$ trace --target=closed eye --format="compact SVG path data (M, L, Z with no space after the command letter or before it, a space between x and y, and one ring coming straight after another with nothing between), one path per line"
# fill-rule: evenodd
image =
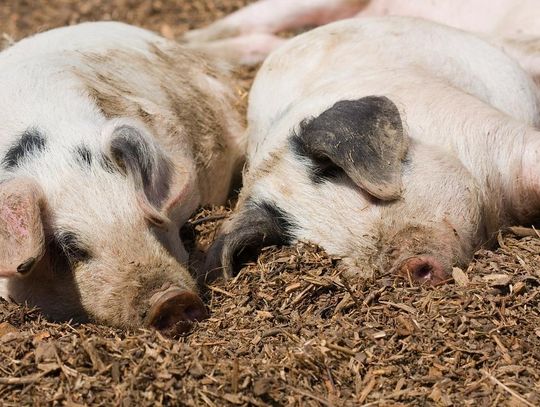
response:
M56 246L62 254L64 254L67 259L71 264L79 262L83 262L88 261L91 257L89 249L83 244L81 242L79 238L75 233L67 231L63 231L54 234L54 246Z
M317 179L320 183L325 180L334 179L340 176L346 175L344 170L329 159L325 157L312 157L311 159L313 164L312 169L312 177Z

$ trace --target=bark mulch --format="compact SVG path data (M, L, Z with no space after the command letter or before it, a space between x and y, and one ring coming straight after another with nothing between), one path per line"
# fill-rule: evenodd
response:
M91 324L80 325L51 323L43 319L38 311L4 301L0 301L0 405L133 406L175 405L210 406L241 405L344 406L394 406L409 405L540 406L540 237L534 229L522 228L500 234L498 250L480 250L467 270L454 269L454 282L436 288L416 287L403 280L382 278L373 281L344 279L337 262L307 243L293 247L265 249L256 263L247 266L232 280L211 284L205 295L212 317L198 324L188 336L173 341L147 329L129 332ZM95 19L117 19L148 27L172 38L184 30L207 23L249 1L245 0L151 0L26 1L8 0L0 3L0 28L5 42L52 27ZM214 220L228 209L201 210L192 220L198 248L204 248L211 239L219 221Z

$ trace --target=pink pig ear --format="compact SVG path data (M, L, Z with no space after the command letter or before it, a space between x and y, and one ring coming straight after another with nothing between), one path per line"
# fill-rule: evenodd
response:
M43 190L34 182L27 179L14 179L0 183L0 277L11 277L28 273L43 255L45 246L44 232L41 217L41 210L44 200Z

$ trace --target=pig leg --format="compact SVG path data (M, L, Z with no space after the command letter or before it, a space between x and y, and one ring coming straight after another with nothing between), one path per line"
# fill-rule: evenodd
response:
M195 49L227 61L233 64L252 66L261 63L265 59L267 55L287 40L271 34L259 33L254 33L237 37L197 44L190 44L189 46Z
M321 25L354 15L365 6L368 0L297 0L292 2L288 0L260 0L200 30L193 30L185 33L183 39L199 50L225 59L235 64L250 65L255 65L262 62L268 54L282 44L285 40L272 34L281 31L300 28L309 25Z
M188 42L205 42L256 33L276 33L281 31L300 28L309 25L320 25L341 19L353 16L364 7L369 0L261 0L256 3L249 5L226 17L217 21L205 28L186 32L183 38Z

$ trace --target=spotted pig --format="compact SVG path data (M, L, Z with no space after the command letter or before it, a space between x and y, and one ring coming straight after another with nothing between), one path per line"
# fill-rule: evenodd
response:
M524 70L500 49L469 33L424 20L404 17L348 19L321 27L296 37L271 54L258 73L250 95L248 111L248 166L238 206L208 254L207 272L233 274L263 246L311 240L342 260L351 276L407 275L420 283L439 284L449 279L453 266L466 266L476 249L491 242L502 225L532 222L540 213L540 102L537 88Z
M183 323L204 318L206 310L197 293L197 287L186 266L188 258L179 236L179 228L200 204L220 204L226 199L233 174L237 171L243 155L242 127L226 68L204 56L145 30L119 23L101 22L56 29L23 40L0 53L0 229L0 276L4 278L4 296L38 307L53 320L92 320L120 327L152 326L167 332L186 328Z

